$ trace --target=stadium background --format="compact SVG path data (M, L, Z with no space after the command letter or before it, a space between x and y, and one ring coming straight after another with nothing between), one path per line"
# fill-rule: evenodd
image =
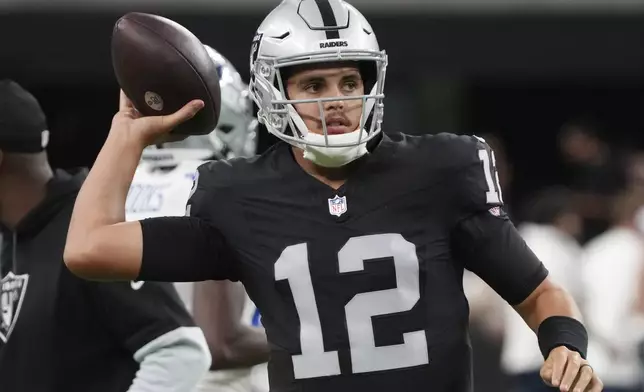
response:
M610 194L624 185L605 185L602 181L618 175L590 175L592 184L578 180L563 157L559 135L570 124L594 128L621 163L644 147L644 0L588 0L550 1L538 0L354 0L354 4L369 18L381 45L389 54L386 92L385 131L417 134L442 132L473 133L490 137L498 154L507 157L501 165L505 198L512 211L538 190L551 185L560 184ZM110 66L110 37L114 22L127 11L155 12L178 21L230 59L247 81L249 44L265 13L277 4L278 0L67 0L0 0L0 78L11 77L36 94L48 116L51 133L50 160L55 167L90 166L102 144L117 104L118 88ZM476 376L481 391L502 391L503 377L497 367L499 341L484 337L475 339L477 363ZM263 132L260 141L262 150L275 140ZM635 174L626 180L644 181ZM622 175L628 166L621 165Z

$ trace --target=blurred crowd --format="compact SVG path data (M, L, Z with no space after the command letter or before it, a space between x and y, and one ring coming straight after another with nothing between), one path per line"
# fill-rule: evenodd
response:
M605 383L605 391L643 391L644 366L644 152L626 145L608 143L602 132L592 121L575 119L563 124L557 138L564 180L560 184L554 183L515 203L511 193L514 174L502 140L494 135L484 135L496 152L497 164L508 211L528 245L545 264L554 280L566 288L580 307L590 338L588 358ZM530 392L548 390L539 380L539 369L542 362L535 335L515 312L475 275L469 273L465 278L465 289L471 306L472 332L475 360L475 377L480 391Z

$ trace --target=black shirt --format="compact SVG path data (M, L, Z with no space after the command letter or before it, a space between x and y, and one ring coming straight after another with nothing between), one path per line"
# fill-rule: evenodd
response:
M47 198L22 220L14 232L3 229L3 245L0 261L3 270L0 291L2 313L0 323L0 392L106 392L127 391L140 365L133 359L134 353L150 341L179 327L194 325L171 284L149 282L134 284L130 282L108 283L91 282L73 276L64 265L62 257L69 222L75 197L85 177L84 171L72 176L60 170L49 184Z
M241 280L260 311L272 350L269 371L272 392L372 391L407 391L460 392L471 391L471 353L468 335L468 305L463 291L462 278L464 267L474 271L513 305L522 302L545 278L548 272L520 237L502 209L502 195L498 185L493 153L483 141L474 137L449 135L413 137L402 135L385 135L377 148L368 155L343 186L336 191L304 172L293 158L290 146L282 142L258 158L213 162L200 166L188 205L190 217L143 220L143 261L140 279L185 280L224 279ZM174 261L181 255L181 266Z

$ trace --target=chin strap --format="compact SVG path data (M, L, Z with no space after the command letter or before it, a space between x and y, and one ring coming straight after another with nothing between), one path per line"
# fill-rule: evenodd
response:
M350 133L339 135L329 135L328 140L330 147L320 147L306 144L303 149L304 151L303 157L309 160L320 166L327 167L341 167L363 156L368 152L365 141L358 144L358 140L366 141L367 133L365 130L357 130ZM325 139L324 135L309 133L304 139L305 142L320 144L325 144ZM334 145L353 144L347 147L333 147Z

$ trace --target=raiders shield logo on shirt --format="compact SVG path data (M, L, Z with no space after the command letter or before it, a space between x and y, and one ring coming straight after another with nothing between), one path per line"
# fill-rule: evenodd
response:
M1 310L0 325L0 339L6 343L16 323L26 292L29 275L25 274L21 275L16 275L10 272L0 281L0 306Z

